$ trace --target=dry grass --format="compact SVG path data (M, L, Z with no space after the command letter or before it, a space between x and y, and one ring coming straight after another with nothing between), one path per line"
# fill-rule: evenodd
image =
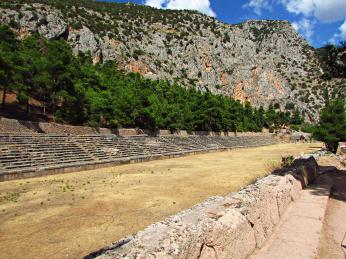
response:
M265 167L265 171L267 175L268 175L277 170L281 168L282 167L281 164L282 164L281 161L268 161L264 163Z
M224 195L252 182L257 178L267 174L265 164L280 161L282 156L299 154L304 151L316 149L321 146L316 144L281 144L272 146L198 155L167 160L163 160L74 173L0 183L0 257L7 258L74 258L79 257L144 228L148 225L187 208L213 195Z

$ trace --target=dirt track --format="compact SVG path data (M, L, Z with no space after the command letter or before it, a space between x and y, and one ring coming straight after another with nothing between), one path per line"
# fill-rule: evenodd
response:
M318 252L317 259L346 259L346 223L345 219L346 211L346 172L345 168L341 168L338 159L326 157L323 157L319 162L320 165L325 166L333 166L340 167L338 173L332 173L328 175L333 179L333 186L328 205L325 217L323 229L320 239L320 243Z
M280 159L282 155L296 154L321 148L319 144L281 144L279 145L198 155L167 160L163 160L76 173L0 183L0 258L76 258L98 249L110 243L144 228L148 225L187 208L213 195L223 195L236 190L268 172Z

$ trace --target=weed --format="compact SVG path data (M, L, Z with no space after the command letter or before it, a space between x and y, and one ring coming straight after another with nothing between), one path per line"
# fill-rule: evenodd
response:
M292 166L292 165L294 161L295 160L293 156L285 156L287 157L282 157L281 164L282 167L288 167Z
M268 174L270 174L279 169L281 169L281 162L279 161L268 161L266 162L265 163L265 172Z
M7 193L5 196L1 197L0 196L0 201L3 200L11 202L17 202L20 195L19 193Z

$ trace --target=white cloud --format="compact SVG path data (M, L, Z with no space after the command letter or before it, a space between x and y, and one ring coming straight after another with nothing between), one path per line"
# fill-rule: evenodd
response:
M304 17L300 22L294 24L294 27L300 32L309 40L311 41L311 38L314 32L314 26L317 20L325 23L338 21L346 19L346 0L277 0L286 7L287 11L288 11L297 15L301 15ZM335 43L341 39L346 39L346 21L339 29L341 33L335 33L333 37L328 42Z
M155 8L161 8L162 6L165 2L165 0L148 0L144 3L147 5Z
M288 11L292 13L298 14L302 14L306 16L311 16L314 9L314 5L313 1L315 0L282 0L281 3L285 5L287 10Z
M303 35L308 41L312 42L312 37L314 33L314 29L316 22L305 18L304 18L297 22L293 22L292 25L294 29L303 34Z
M346 19L345 22L339 27L340 33L340 37L342 40L346 40Z
M329 42L333 44L337 44L338 42L342 40L346 40L346 19L343 24L339 27L339 33L335 33L333 36L329 41Z
M252 8L255 13L256 14L260 16L262 13L262 11L263 9L272 10L271 5L268 0L250 0L249 2L244 5L243 4L243 8Z
M340 20L346 19L346 0L279 0L280 3L284 5L289 12L297 14L301 14L307 17L313 16L317 18L320 22L332 22Z
M337 21L339 20L346 19L346 0L327 0L329 1L323 0L316 0L316 8L315 15L320 21L329 22Z
M171 9L186 10L184 9L192 10L196 10L208 15L211 16L215 17L216 15L214 11L213 11L211 7L210 0L145 0L145 4L156 8Z
M313 17L317 18L320 22L332 22L346 19L346 0L248 0L246 4L242 6L245 8L251 8L257 15L261 15L263 10L272 10L274 4L280 4L284 6L288 12L307 17Z

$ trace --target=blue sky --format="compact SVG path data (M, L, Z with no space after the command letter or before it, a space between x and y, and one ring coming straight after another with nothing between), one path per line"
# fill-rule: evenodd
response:
M130 1L139 4L146 4L157 8L180 9L194 9L215 17L220 20L227 23L238 23L250 19L272 19L277 20L281 19L288 20L293 24L297 31L303 35L313 46L318 47L322 46L328 42L337 43L342 40L346 40L346 0L132 0ZM109 0L107 1L127 2L130 0Z

